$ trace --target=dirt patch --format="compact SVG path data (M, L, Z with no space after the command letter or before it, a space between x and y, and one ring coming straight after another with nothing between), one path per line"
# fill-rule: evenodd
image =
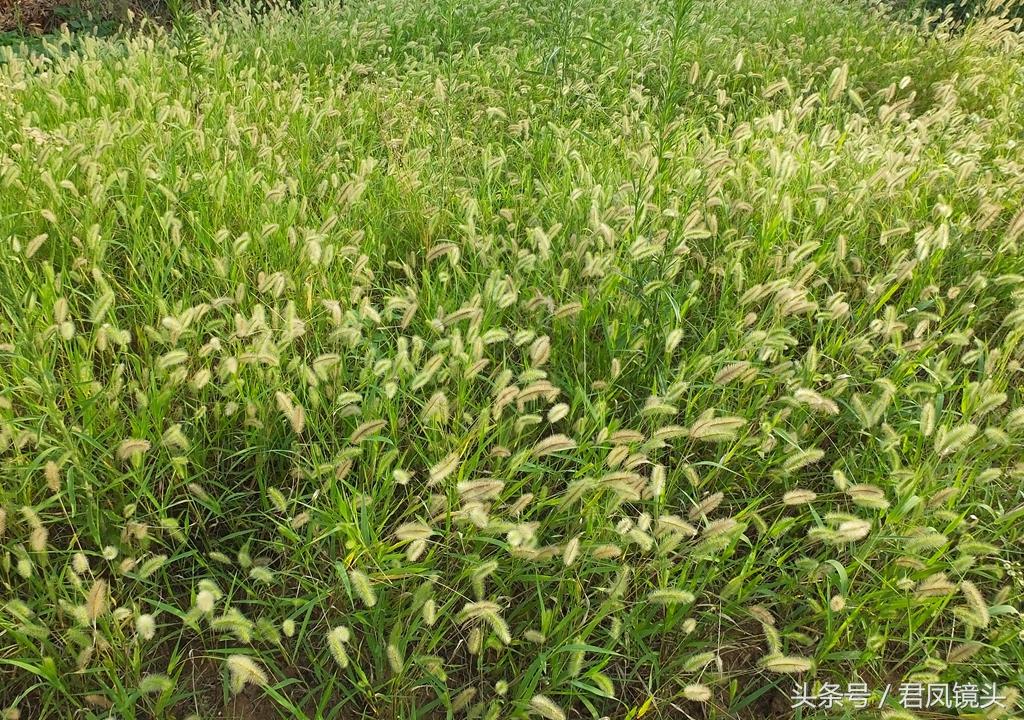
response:
M226 706L223 703L221 684L221 668L212 658L191 653L185 658L181 681L188 683L195 705L188 703L182 703L175 708L179 717L186 717L191 713L198 713L202 717L213 717L228 720L272 720L278 717L274 703L264 695L259 688L248 687L240 694L230 699Z
M247 689L233 699L217 717L227 720L275 720L278 716L273 703L264 696L260 694L258 690L251 692Z
M58 11L71 4L65 0L0 0L0 32L9 32L20 31L25 33L38 35L53 29L58 25Z
M161 0L0 0L0 33L29 38L36 37L57 31L66 24L73 32L88 32L108 34L129 18L130 12L136 17L157 13L161 8Z
M736 712L735 717L739 720L762 720L766 718L785 718L792 717L793 713L790 700L779 686L771 684L771 680L757 667L757 661L768 651L765 645L763 628L755 618L742 618L735 624L736 640L718 649L725 676L736 679L743 690L740 694L749 697L757 696L755 700Z
M230 698L225 705L222 692L222 678L223 668L214 658L196 653L190 653L184 658L180 684L188 686L191 700L179 703L174 710L174 717L186 718L192 713L204 718L216 718L220 720L274 720L280 717L275 703L258 687L248 686L238 695Z

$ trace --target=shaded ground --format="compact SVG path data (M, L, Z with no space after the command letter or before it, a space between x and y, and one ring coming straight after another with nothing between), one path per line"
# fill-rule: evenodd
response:
M73 31L86 31L107 34L113 31L117 25L127 19L129 9L139 18L144 14L153 15L158 8L156 4L146 0L0 0L0 42L21 37L35 37L56 31L65 24Z
M39 34L59 26L60 22L58 12L70 4L63 0L0 0L0 32L10 32L19 31L31 34Z

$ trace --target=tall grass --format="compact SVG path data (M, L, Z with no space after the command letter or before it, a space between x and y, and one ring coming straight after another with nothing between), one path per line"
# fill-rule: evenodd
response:
M998 683L1010 714L1024 665L1022 530L1024 526L1024 263L1024 46L1011 24L990 17L956 31L895 20L878 7L834 1L718 2L358 0L252 14L239 6L115 40L56 37L45 54L5 55L0 77L0 704L10 717L505 718L788 717L792 683L868 682L877 707L887 685L904 681Z

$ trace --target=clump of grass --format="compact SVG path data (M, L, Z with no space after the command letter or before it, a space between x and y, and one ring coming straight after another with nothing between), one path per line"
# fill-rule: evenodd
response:
M240 5L114 40L80 39L72 52L2 56L0 81L0 709L32 717L217 715L233 692L260 700L281 716L464 717L634 717L655 711L727 718L772 707L766 686L930 676L945 682L1020 684L1022 567L1024 240L1024 46L1011 23L985 16L958 28L898 21L871 7L831 0L717 3L521 0L422 3L372 0L250 12ZM219 667L220 690L195 679Z

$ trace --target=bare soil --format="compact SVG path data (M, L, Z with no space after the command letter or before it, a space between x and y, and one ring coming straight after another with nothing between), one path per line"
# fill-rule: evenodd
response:
M59 25L57 12L58 7L70 5L69 0L0 0L0 32L20 31L29 34L41 34L54 29Z

